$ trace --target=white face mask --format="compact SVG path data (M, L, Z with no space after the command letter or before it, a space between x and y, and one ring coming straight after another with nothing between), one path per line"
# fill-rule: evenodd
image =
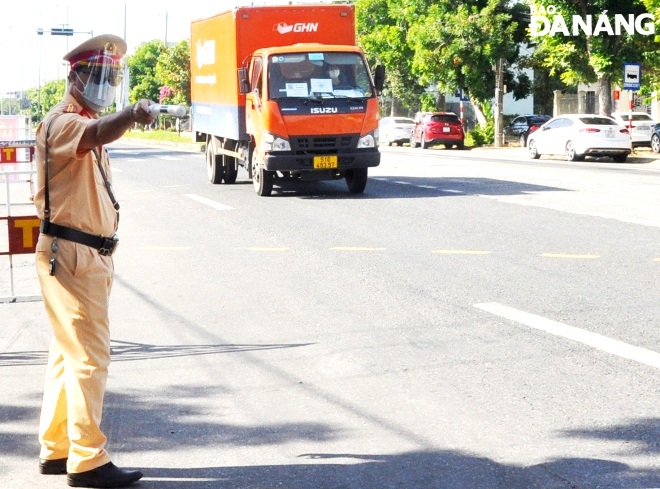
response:
M329 74L332 78L338 78L340 71L338 70L331 70L330 69Z
M112 86L107 80L101 84L96 84L90 80L84 83L84 88L81 93L82 97L91 109L98 113L111 105L115 98L116 87ZM76 75L82 84L83 82L77 72Z

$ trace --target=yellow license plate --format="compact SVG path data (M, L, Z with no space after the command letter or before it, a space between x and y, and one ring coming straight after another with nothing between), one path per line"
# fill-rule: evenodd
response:
M315 156L313 161L313 165L314 169L327 169L338 168L338 160L337 156L333 155L331 156Z

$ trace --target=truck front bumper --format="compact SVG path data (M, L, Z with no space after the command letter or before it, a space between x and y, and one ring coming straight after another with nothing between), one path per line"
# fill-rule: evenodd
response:
M331 155L297 154L293 152L279 153L270 153L265 156L264 161L264 168L269 171L278 171L282 172L291 171L319 171L314 166L314 160L315 156L337 156L337 168L324 167L323 169L328 169L341 170L372 167L380 165L380 152L376 149L364 149L351 152L346 152L336 153Z

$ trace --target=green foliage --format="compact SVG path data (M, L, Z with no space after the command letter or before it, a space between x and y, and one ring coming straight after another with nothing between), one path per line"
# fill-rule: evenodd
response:
M127 62L130 72L130 101L134 102L144 98L170 104L183 104L190 105L190 52L189 41L186 39L171 47L167 48L161 40L154 40L140 46L132 56L128 57ZM168 87L172 92L166 91L168 96L161 100L162 87Z
M420 95L419 104L421 111L425 111L430 112L437 110L436 96L432 93L426 92Z
M538 42L534 55L539 64L548 69L551 76L558 77L565 85L575 86L579 83L603 82L606 86L610 83L622 84L624 61L650 61L658 58L656 41L653 36L631 35L623 30L620 35L608 35L588 36L581 32L578 36L564 36L560 34L542 36L535 38ZM614 14L638 16L646 12L645 3L651 13L658 9L658 0L636 0L625 1L619 0L599 0L592 2L577 2L573 0L539 0L534 2L539 7L556 7L556 15L562 15L564 19L571 19L573 14L584 18L588 15L595 19L600 15L606 15L614 26ZM657 71L651 70L650 83L657 83L659 79ZM609 113L608 107L601 107L601 113ZM546 15L552 21L553 16ZM645 66L642 71L647 74Z
M170 104L182 104L191 105L190 80L190 47L187 39L165 50L159 57L155 68L156 80L160 83L161 87L168 87L172 89L172 94L163 102Z
M452 0L357 0L356 7L359 42L372 60L377 60L385 65L388 76L388 89L398 98L405 100L408 108L429 107L428 95L423 93L427 87L437 88L441 93L454 93L462 89L474 103L492 99L495 89L495 79L493 68L498 59L503 58L509 62L505 77L507 85L517 98L524 98L531 90L531 81L518 70L510 67L521 58L519 52L520 43L525 40L524 17L527 8L516 2L510 4L507 0L468 0L458 5Z
M494 124L493 120L488 120L485 126L478 126L473 130L469 132L471 138L474 146L478 146L491 145L494 143Z
M191 138L189 134L185 135L181 135L176 132L165 130L150 130L146 131L142 130L130 130L124 134L124 137L136 139L160 141L167 141L181 143L191 143Z
M482 106L484 114L487 120L486 124L478 126L473 130L468 133L474 145L477 146L490 145L494 143L495 130L494 127L494 115L493 108L489 103Z
M138 47L133 55L127 58L127 64L129 68L130 78L130 101L133 102L144 98L157 101L161 85L156 77L155 68L161 55L167 50L163 41L157 40L153 40Z
M32 102L31 117L33 121L38 121L62 99L66 90L66 80L60 80L56 81L49 81L42 85L39 94L39 89L30 90L30 98ZM39 110L39 106L41 106L41 110Z
M386 82L383 94L386 99L393 95L410 111L415 111L419 109L419 100L425 89L420 83L419 78L412 72L412 61L414 53L411 47L407 42L408 29L409 25L405 17L405 12L398 1L386 0L356 0L356 27L358 43L366 53L370 66L374 67L380 64L384 65L386 69Z

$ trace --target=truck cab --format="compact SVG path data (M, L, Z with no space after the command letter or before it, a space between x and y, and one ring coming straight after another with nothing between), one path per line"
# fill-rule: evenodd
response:
M292 179L317 180L345 178L350 192L357 193L363 192L367 182L368 167L378 166L380 161L378 146L378 110L377 91L382 88L383 74L379 68L373 80L361 50L356 46L312 44L297 44L292 46L264 48L254 52L247 65L238 70L240 91L246 95L245 117L247 133L251 139L250 158L250 171L255 188L260 195L269 194L275 177L280 176Z

